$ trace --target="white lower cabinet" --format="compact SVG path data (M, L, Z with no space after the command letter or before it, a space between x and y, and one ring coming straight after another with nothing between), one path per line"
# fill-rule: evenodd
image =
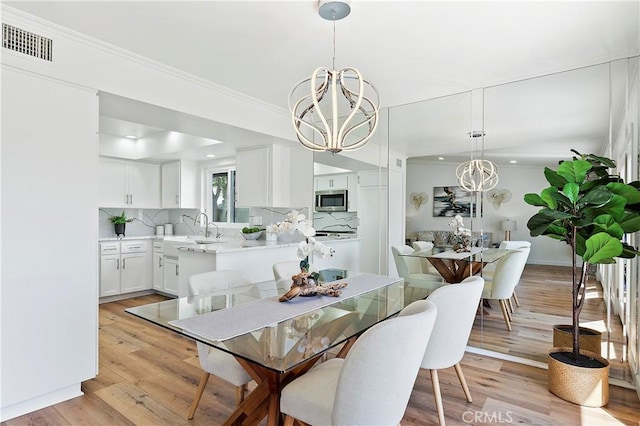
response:
M174 295L178 295L179 281L179 271L178 258L172 257L165 257L163 260L164 265L163 270L163 287L164 285L163 292Z
M164 270L163 247L163 243L160 241L154 242L153 247L152 272L152 289L163 291L164 289Z
M105 242L100 244L100 297L111 296L138 291L149 289L151 288L149 253L148 241L142 240L129 240L131 241Z

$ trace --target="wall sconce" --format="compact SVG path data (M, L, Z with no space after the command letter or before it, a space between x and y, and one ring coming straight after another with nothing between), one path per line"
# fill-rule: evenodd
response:
M500 229L505 232L505 239L506 241L510 241L510 235L511 231L513 231L517 230L517 221L512 221L508 219L500 221Z

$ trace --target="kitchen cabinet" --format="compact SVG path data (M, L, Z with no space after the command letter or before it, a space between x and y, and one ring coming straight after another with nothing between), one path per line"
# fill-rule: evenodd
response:
M163 163L161 167L162 194L161 199L161 204L162 208L200 208L200 181L198 163L194 161L188 161L182 160L177 162Z
M236 159L236 207L304 207L312 205L313 197L313 152L302 148L273 145L264 147L238 151Z
M127 161L105 158L99 158L99 205L103 207L160 208L160 166L156 164L139 162Z
M337 190L348 189L348 176L345 174L338 175L324 175L316 177L316 190Z
M100 297L112 296L127 293L144 290L151 288L149 276L149 257L148 242L144 240L129 240L131 241L111 242L104 242L100 244Z
M163 259L163 292L173 295L178 295L179 279L179 269L178 258L169 256Z
M152 271L152 288L156 290L163 291L164 289L164 276L163 253L163 241L154 241L153 246Z
M348 173L344 174L340 174L322 175L315 177L315 191L330 190L341 190L346 189L348 193L347 199L348 203L347 207L347 211L352 212L356 212L358 209L358 175L355 173Z
M358 200L359 209L358 214L358 236L360 240L359 260L361 272L386 275L387 271L388 233L387 234L388 224L387 202L389 195L387 181L388 173L376 171L359 171Z

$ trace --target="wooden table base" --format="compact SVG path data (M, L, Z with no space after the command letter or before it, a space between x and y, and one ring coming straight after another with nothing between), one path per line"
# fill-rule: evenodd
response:
M244 400L236 409L224 424L225 426L236 425L258 425L266 416L268 426L284 425L284 417L280 412L280 398L281 390L289 383L313 367L323 354L317 356L306 361L289 372L280 373L241 358L236 358L243 367L258 385ZM355 337L346 342L337 355L343 359L357 338Z

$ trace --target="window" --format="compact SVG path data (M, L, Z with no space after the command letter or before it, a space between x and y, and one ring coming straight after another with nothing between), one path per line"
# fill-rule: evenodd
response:
M213 222L224 223L249 223L249 208L235 208L236 170L220 171L209 170L208 174L208 186L209 190L207 195L209 216Z

